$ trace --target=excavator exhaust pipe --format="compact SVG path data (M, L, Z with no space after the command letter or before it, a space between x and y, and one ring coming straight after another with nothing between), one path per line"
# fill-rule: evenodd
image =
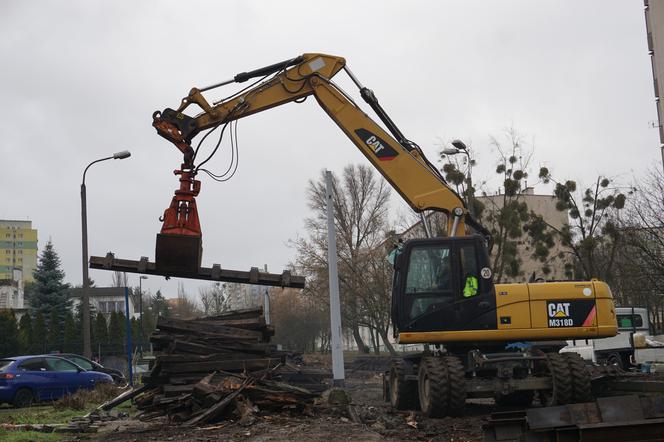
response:
M156 239L155 263L157 271L165 273L176 273L183 272L198 273L201 266L202 254L202 238L199 236L171 234L164 234L158 233Z

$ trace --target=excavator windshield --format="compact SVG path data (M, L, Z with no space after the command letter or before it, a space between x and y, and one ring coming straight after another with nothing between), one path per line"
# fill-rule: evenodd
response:
M485 271L481 277L479 269L488 268L488 259L481 236L466 237L420 239L407 241L398 257L395 269L394 290L403 295L392 297L400 300L394 304L395 311L394 319L400 330L414 330L424 328L441 330L459 328L463 329L463 324L495 305L493 285L489 274Z

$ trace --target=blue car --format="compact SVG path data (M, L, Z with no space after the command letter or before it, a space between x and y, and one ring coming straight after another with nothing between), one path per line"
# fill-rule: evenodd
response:
M17 407L23 407L30 406L33 402L55 400L67 394L72 393L81 388L93 389L99 383L113 383L110 375L93 371L87 371L70 361L60 357L45 355L37 356L23 356L0 359L0 403L10 403Z

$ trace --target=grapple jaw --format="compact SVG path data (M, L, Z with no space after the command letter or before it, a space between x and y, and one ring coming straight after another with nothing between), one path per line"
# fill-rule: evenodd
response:
M175 195L172 199L170 206L166 209L162 218L162 228L156 239L155 267L159 272L176 274L187 273L197 274L201 266L202 252L202 236L195 199L200 190L200 181L194 179L196 171L188 170L175 170L176 175L180 175L180 188L175 191Z
M155 267L157 271L167 273L174 273L185 272L198 273L201 266L202 254L202 238L199 236L172 234L166 234L158 233L156 239Z

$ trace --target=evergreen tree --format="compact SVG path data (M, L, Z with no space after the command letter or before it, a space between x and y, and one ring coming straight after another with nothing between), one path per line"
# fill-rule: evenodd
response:
M154 314L151 308L143 308L143 339L147 345L149 337L154 331L156 327L156 319Z
M136 348L137 348L143 344L141 336L140 324L138 320L136 318L132 318L131 321L132 343L132 345Z
M31 349L31 353L46 353L46 343L47 329L43 314L38 312L35 317L33 325L33 339Z
M83 340L83 326L82 322L83 317L82 304L78 303L75 308L74 322L76 329L76 336L78 336L78 342L77 347L79 348L79 352L82 352ZM91 344L93 353L95 349L94 347L95 337L95 325L96 311L93 304L90 304L89 310L90 314L90 318L89 322L91 330Z
M9 310L0 311L0 336L2 337L0 340L0 357L8 357L17 355L19 352L18 327L13 311Z
M156 317L160 316L169 317L170 313L168 302L162 294L160 290L158 290L155 295L152 299L152 311Z
M59 312L53 309L50 313L47 326L48 330L46 342L47 342L47 351L62 351L62 334L64 323L60 319Z
M96 318L94 322L93 345L93 353L97 352L98 357L101 358L102 354L106 353L108 349L108 331L107 322L105 317L102 312L97 312Z
M61 267L60 259L50 240L46 245L40 256L38 265L33 274L35 280L35 284L30 295L29 303L33 314L39 313L50 318L55 318L56 324L49 324L49 330L62 330L66 313L70 309L71 301L68 296L69 292L69 284L63 282L65 275Z
M116 312L112 312L110 316L109 327L109 342L110 348L109 352L116 355L121 355L124 351L125 331L124 318L124 314Z
M64 323L63 339L63 343L62 347L64 352L71 353L80 353L82 345L81 336L77 334L77 326L75 321L74 316L71 312L67 312Z
M22 316L19 322L19 353L24 354L31 354L33 351L33 325L31 315L25 312Z

